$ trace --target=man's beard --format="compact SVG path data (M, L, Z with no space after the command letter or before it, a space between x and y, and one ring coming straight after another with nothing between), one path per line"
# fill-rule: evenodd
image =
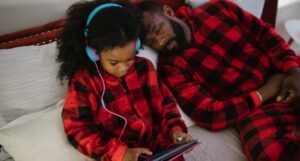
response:
M181 54L187 46L188 43L186 37L184 33L184 30L182 26L177 22L173 20L169 19L168 19L170 23L174 33L176 36L167 42L165 46L163 47L163 51L161 51L165 54ZM171 50L166 47L174 40L177 42L177 47L175 47L172 49Z

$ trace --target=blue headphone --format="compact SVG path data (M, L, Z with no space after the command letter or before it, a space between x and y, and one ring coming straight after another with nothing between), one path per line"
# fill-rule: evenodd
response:
M124 7L120 5L115 3L106 3L96 7L89 15L86 24L86 28L84 29L84 33L86 44L85 51L89 58L92 62L96 62L96 61L100 60L100 56L99 58L100 52L98 55L95 49L89 46L88 47L87 41L87 37L89 30L88 32L88 27L93 17L100 11L106 8L113 7ZM138 38L136 42L136 51L138 52L142 47L140 39Z

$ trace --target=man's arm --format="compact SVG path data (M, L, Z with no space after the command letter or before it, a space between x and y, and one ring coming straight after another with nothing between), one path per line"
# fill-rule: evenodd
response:
M299 57L296 56L294 52L280 36L271 26L271 25L264 22L260 19L257 18L251 14L242 9L232 2L228 1L221 1L224 9L224 13L228 14L244 32L246 34L255 42L261 47L271 60L273 64L279 71L286 72L291 68L296 67L300 67Z
M161 77L166 84L171 90L184 112L188 114L199 126L215 131L220 130L229 126L235 125L238 119L247 113L252 109L259 107L261 103L262 103L275 95L278 91L280 83L281 83L282 77L275 77L267 82L269 83L258 89L263 95L263 100L260 100L258 93L254 90L229 99L218 100L210 96L208 92L202 87L204 87L203 83L199 80L195 80L192 75L194 75L188 71L188 65L184 59L180 57L176 57L175 64L168 64L166 63L160 64L159 72Z
M248 34L257 44L261 46L261 47L271 60L274 66L280 71L284 72L288 75L283 82L281 88L277 101L281 101L287 103L293 102L296 98L300 98L300 58L295 55L294 51L291 50L287 44L279 35L270 25L255 17L247 12L243 10L233 3L228 1L222 1L223 4L230 14L230 16L234 19L244 32Z

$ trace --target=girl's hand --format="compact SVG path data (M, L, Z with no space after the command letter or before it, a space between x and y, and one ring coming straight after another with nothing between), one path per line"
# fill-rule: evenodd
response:
M141 154L148 155L152 155L152 152L149 150L145 148L128 148L123 158L123 161L138 161L138 159Z
M178 144L183 144L189 142L193 140L192 136L181 131L177 130L175 132L174 130L173 137L173 143Z

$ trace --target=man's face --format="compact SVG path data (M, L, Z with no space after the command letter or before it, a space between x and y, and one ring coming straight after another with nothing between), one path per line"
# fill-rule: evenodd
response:
M151 12L144 12L144 16L143 21L145 29L143 35L145 45L147 45L153 48L159 52L166 53L180 52L185 46L187 42L182 26L177 22L161 13Z

